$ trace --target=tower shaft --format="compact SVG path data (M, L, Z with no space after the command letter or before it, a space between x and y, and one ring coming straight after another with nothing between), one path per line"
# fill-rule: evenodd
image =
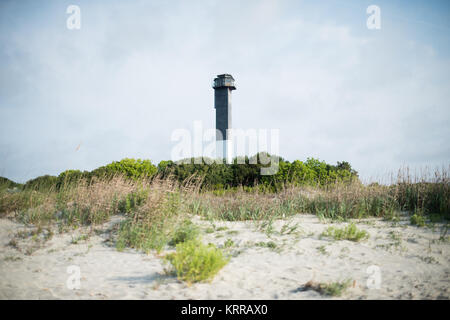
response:
M231 96L231 92L236 89L234 83L234 79L231 75L227 74L223 74L217 76L214 80L213 87L215 91L215 98L216 120L216 141L227 140L231 137L228 137L227 129L231 129L232 125L232 117Z
M216 128L218 131L216 134L216 140L228 140L227 128L228 129L232 127L232 116L231 93L231 89L224 87L215 89L215 98L216 120Z

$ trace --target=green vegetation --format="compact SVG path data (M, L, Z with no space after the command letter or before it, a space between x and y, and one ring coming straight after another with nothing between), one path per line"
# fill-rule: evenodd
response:
M419 258L424 262L428 264L439 264L439 261L435 258L431 256L420 256Z
M157 168L152 164L150 160L132 159L126 158L120 161L113 162L103 167L101 167L93 171L93 176L114 176L118 174L123 175L128 178L136 180L150 178L154 176L157 172Z
M416 226L421 227L425 226L425 221L424 217L420 214L418 213L414 213L410 218L410 220L411 224L416 225Z
M338 162L335 166L310 157L304 162L297 160L290 162L280 158L277 174L265 176L260 174L261 164L253 164L253 160L269 156L263 152L250 158L246 157L243 164L237 164L237 157L232 164L217 164L203 159L186 159L178 162L162 161L155 167L150 160L123 159L91 171L67 170L56 176L42 176L28 181L23 185L17 184L5 178L0 178L0 190L2 198L0 204L0 213L15 211L25 208L35 208L39 206L39 199L66 191L82 183L88 186L113 180L118 176L142 184L148 184L154 179L171 179L181 184L192 183L203 192L200 198L190 204L193 213L231 221L244 220L263 220L269 217L280 217L287 216L300 212L310 212L322 218L339 219L343 220L373 216L378 217L395 218L398 211L420 212L424 215L439 215L449 219L450 209L450 186L447 170L438 171L430 178L411 177L408 170L399 172L398 182L389 186L384 186L376 183L366 186L360 183L357 173L348 162ZM146 198L146 194L141 194L142 190L136 190L136 194L130 195L121 204L119 210L129 212L137 205ZM267 203L266 198L276 201L272 204ZM35 211L34 216L43 216ZM83 211L82 207L73 210ZM23 192L11 192L15 189Z
M168 180L153 180L151 184L145 187L149 191L147 198L138 205L132 206L132 210L127 213L127 219L121 225L118 232L118 237L116 245L118 250L123 250L126 246L147 252L153 249L159 252L168 244L175 244L192 239L199 233L198 229L189 221L179 213L183 206L182 195L178 188Z
M193 224L190 220L185 220L181 225L176 228L171 241L168 243L171 245L176 245L180 243L196 239L199 235L199 231L198 227Z
M17 188L19 189L23 187L24 186L20 184L12 181L4 177L0 177L0 192L4 192L9 189L12 190L15 188Z
M50 190L55 189L58 181L58 177L49 175L44 175L28 181L24 184L23 189L26 190L40 190L38 191L46 190Z
M270 249L274 249L273 250L277 248L277 244L275 242L271 241L266 242L260 241L262 242L257 242L255 245L259 247L265 247Z
M307 282L304 286L304 289L309 290L313 290L318 292L321 294L332 296L341 296L346 289L350 286L351 282L351 280L344 280L346 281L336 282L326 283L322 282L320 283L312 281Z
M22 260L22 258L18 256L14 256L10 255L11 256L6 256L4 257L4 261L18 261Z
M210 233L214 233L214 228L210 227L209 227L205 229L205 233L210 234Z
M244 159L246 164L200 164L162 161L155 167L150 160L123 159L91 171L67 170L56 176L44 176L33 179L22 185L0 177L0 217L8 215L23 223L43 229L56 224L59 230L68 230L82 226L94 226L108 221L112 216L120 214L125 217L114 236L117 249L122 250L128 247L148 252L153 250L161 251L166 245L173 246L196 239L200 230L190 222L192 215L197 215L209 221L217 220L234 221L253 221L260 231L269 235L275 233L282 235L296 232L298 226L285 223L278 232L275 228L277 219L287 219L299 213L312 213L321 218L342 221L371 217L383 217L387 219L398 220L400 210L411 212L411 223L421 226L428 220L433 223L449 221L450 217L450 181L446 170L436 171L431 178L411 178L408 172L399 173L397 182L388 186L379 184L363 185L359 180L356 172L346 161L333 165L311 158L303 162L298 160L291 162L281 159L278 172L272 176L260 176L261 165L252 163L253 157ZM343 229L330 228L323 234L332 238L359 241L368 237L367 232L358 230L353 223ZM206 234L227 229L213 227L205 230ZM232 230L216 236L232 235L236 232Z
M87 241L89 239L89 235L88 234L84 234L77 237L73 238L72 237L71 243L73 244L77 244L81 241Z
M329 253L326 249L326 246L324 245L320 245L322 246L317 247L318 252L319 252L324 255L329 255Z
M324 186L328 184L340 182L350 182L357 179L357 172L353 170L348 162L339 162L334 166L313 158L309 158L304 162L297 160L291 162L287 161L282 158L279 159L279 171L274 175L261 175L260 171L263 166L261 163L263 157L270 157L270 155L264 153L260 153L252 157L235 158L231 164L224 164L216 163L211 159L202 159L196 158L184 159L177 162L167 161L161 161L158 167L158 173L165 177L171 176L176 178L180 182L184 181L194 175L202 178L202 189L214 189L216 195L220 195L227 190L236 190L236 188L243 187L248 191L253 192L254 187L260 191L268 191L275 192L283 189L285 185L304 186Z
M234 246L235 244L233 240L229 238L224 242L224 248L229 248Z
M228 259L224 257L222 251L211 244L209 245L205 245L198 240L191 240L177 244L176 251L177 252L166 255L164 259L170 263L179 279L188 283L211 280L219 271L223 267L227 264Z
M369 235L366 231L362 230L358 230L358 229L354 223L352 223L347 226L343 228L329 227L323 232L321 236L330 237L336 240L346 240L353 241L357 242L368 238L370 236Z

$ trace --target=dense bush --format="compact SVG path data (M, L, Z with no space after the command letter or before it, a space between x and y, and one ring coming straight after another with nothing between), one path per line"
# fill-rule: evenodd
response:
M10 179L4 177L0 177L0 190L11 189L17 188L19 189L23 187L23 185L10 180Z
M118 175L135 180L152 178L157 172L157 168L152 164L150 160L132 159L126 158L122 160L113 162L105 166L100 167L92 171L67 170L59 174L57 177L48 175L38 177L25 182L24 189L31 190L48 190L55 187L58 191L64 188L75 187L82 179L89 184L97 180L112 179L113 177ZM0 179L0 187L2 186L2 182Z
M244 163L238 163L236 157L231 164L219 164L215 163L209 164L200 161L194 158L182 160L176 163L171 161L161 161L158 167L158 173L164 177L173 176L179 181L184 181L190 177L197 176L203 179L202 188L215 189L231 188L240 186L253 187L257 185L266 187L273 191L277 191L287 185L304 185L325 186L329 184L340 182L351 182L358 179L357 171L353 170L348 162L338 162L336 166L328 164L313 158L308 158L306 162L296 160L292 162L279 158L278 171L273 175L261 175L261 169L263 166L258 159L257 163L253 164L254 157L259 157L259 154L251 158L246 157L242 159Z
M343 228L332 227L328 227L321 235L322 236L334 238L336 240L346 240L353 241L357 242L368 238L369 234L364 230L359 230L354 223L352 223L347 226Z
M0 178L0 190L16 188L31 191L49 191L75 187L82 181L89 185L99 180L107 181L118 175L140 183L145 180L150 181L157 176L164 180L169 177L181 183L191 181L204 191L212 190L215 195L222 195L240 190L250 193L259 192L278 192L290 187L312 187L327 191L311 200L295 201L295 209L316 213L324 217L342 217L346 218L367 216L392 216L395 211L403 210L424 215L436 214L448 216L450 212L450 186L447 171L436 172L435 177L429 181L416 179L403 172L395 184L388 186L373 184L363 188L357 174L348 162L339 162L335 165L331 165L317 159L309 158L305 161L296 160L291 162L279 157L278 170L274 175L261 175L261 153L249 158L236 159L230 164L216 163L210 159L192 158L179 161L161 161L156 168L150 160L132 159L127 158L98 168L92 171L66 170L56 177L47 175L30 180L23 186L5 178ZM240 210L235 209L236 203L223 203L225 215L234 219L242 219L262 210L258 203L244 210L238 206ZM124 212L128 212L133 206L140 203L141 197L146 195L132 194L120 203ZM335 187L340 191L334 192ZM350 189L345 188L352 185Z
M46 190L55 189L58 179L56 176L46 175L42 176L40 176L34 179L30 180L25 183L24 188L26 190Z
M123 175L126 177L131 178L135 180L145 178L150 178L154 176L157 171L157 167L152 164L151 160L146 160L126 158L120 161L115 161L105 166L103 166L91 172L92 176L101 177L106 176Z
M88 171L81 172L83 171L77 170L67 170L63 172L57 177L57 180L56 185L58 190L64 187L67 187L75 185L80 182L80 180L84 179L91 180L89 179L91 175Z
M56 177L47 175L38 177L27 182L24 187L33 190L55 188L59 189L76 185L81 179L90 183L95 180L109 178L119 175L135 180L150 179L157 175L163 178L172 177L178 181L183 182L194 177L202 180L201 189L221 190L239 187L256 187L266 190L277 191L288 185L295 185L324 186L338 182L351 182L358 179L358 175L347 162L338 162L336 166L311 158L304 162L297 160L290 162L280 157L278 171L273 175L261 175L262 164L259 158L261 153L249 158L242 158L243 164L237 162L236 157L232 164L218 164L209 159L185 159L177 162L169 161L161 161L156 168L150 160L132 159L126 158L120 161L115 161L92 171L66 170ZM10 185L15 183L4 178L4 182L0 181L0 185ZM254 165L255 156L258 161Z
M189 283L211 280L228 262L228 258L225 257L220 249L216 248L213 244L205 245L199 240L188 240L190 241L178 243L176 247L176 252L168 254L164 257L167 262L170 262L178 278Z

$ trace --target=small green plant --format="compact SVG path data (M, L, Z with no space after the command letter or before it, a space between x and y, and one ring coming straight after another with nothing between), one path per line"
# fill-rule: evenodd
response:
M281 227L280 232L281 235L285 234L288 235L294 233L299 228L298 223L296 223L293 225L292 226L290 222L288 222Z
M176 245L179 243L184 242L195 239L199 234L199 230L198 227L189 220L185 220L174 232L173 236L170 242L169 241L169 245Z
M10 255L11 256L6 256L4 259L4 261L17 261L22 260L22 258L18 256L14 256Z
M268 217L262 220L257 222L257 228L264 233L269 236L275 232L275 228L274 228L273 224L275 217L276 216L271 216L273 217Z
M227 235L237 235L239 232L236 230L229 230L231 231L227 231Z
M344 291L349 287L351 283L350 279L344 281L327 283L321 282L320 283L312 281L307 282L304 286L304 289L309 290L313 290L318 292L321 294L332 296L341 296Z
M436 259L432 256L420 256L419 258L423 261L428 264L437 264L439 263L437 259Z
M399 222L400 218L398 212L394 210L390 210L392 211L387 212L384 217L384 220L388 221L392 221L394 223Z
M259 247L265 247L271 249L275 249L277 248L277 244L275 242L271 241L265 242L262 241L255 244L255 245Z
M85 234L79 236L78 237L72 238L71 243L74 244L78 244L79 241L85 241L89 239L89 235Z
M369 234L365 231L363 230L359 230L354 223L351 223L351 224L343 228L330 227L325 230L321 235L322 236L330 237L335 239L336 240L346 240L358 242L359 241L369 238Z
M229 248L234 246L234 241L232 239L228 238L224 243L224 248Z
M177 244L175 253L171 253L165 256L163 259L171 264L179 280L189 283L211 280L219 271L223 267L228 263L228 258L225 257L220 249L216 248L214 244L205 245L199 240L191 240Z
M321 254L325 255L329 255L329 253L326 249L326 246L324 245L320 245L322 246L317 247L317 249Z
M218 227L217 230L218 231L223 231L229 229L225 226L220 226L222 227Z
M402 239L401 236L401 234L399 232L391 231L389 233L391 239L397 243L400 244Z
M425 220L423 216L420 214L416 213L411 216L410 221L412 225L417 225L415 226L421 227L425 226Z
M214 233L214 228L210 227L209 227L205 229L205 233L209 234Z

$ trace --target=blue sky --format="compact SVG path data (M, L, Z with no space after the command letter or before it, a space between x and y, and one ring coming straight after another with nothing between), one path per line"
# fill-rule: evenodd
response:
M205 127L214 127L213 91L210 84L216 74L231 73L237 81L237 90L233 92L233 126L239 128L280 128L280 155L290 160L314 157L331 163L348 160L364 179L379 179L405 165L417 168L448 165L450 157L450 78L450 2L446 1L94 1L0 1L0 175L22 182L43 174L58 174L67 169L91 170L107 163L127 157L151 159L155 163L170 158L174 143L170 140L172 132L179 128L191 129L195 120L201 120ZM81 30L66 29L66 7L73 3L81 8ZM368 30L366 8L373 3L381 8L381 30Z

